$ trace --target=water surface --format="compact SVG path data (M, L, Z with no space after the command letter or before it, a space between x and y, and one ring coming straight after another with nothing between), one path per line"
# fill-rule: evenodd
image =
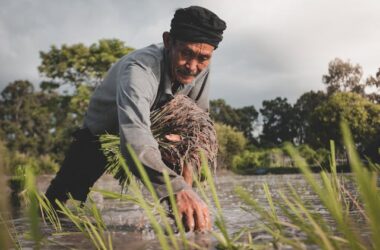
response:
M309 203L312 209L329 219L327 213L307 184L301 175L297 174L287 175L273 175L245 176L235 175L228 172L215 176L216 186L226 222L228 231L231 234L235 233L245 227L257 227L260 223L259 217L255 214L246 212L241 208L243 205L242 201L235 195L234 190L235 186L241 186L250 191L253 198L257 199L260 203L266 206L266 200L264 191L262 185L267 182L274 198L279 197L279 191L285 193L289 192L288 184L291 184L301 196L302 200ZM112 236L114 249L159 249L159 244L155 237L152 229L142 211L138 206L130 203L111 199L106 199L98 193L94 193L91 197L93 198L101 211L109 231L112 232ZM60 249L64 248L87 249L93 249L91 242L80 233L76 233L68 235L54 235L53 231L50 227L45 225L42 230L50 243L45 243L43 249ZM217 243L211 234L198 234L190 233L186 236L206 249L215 249ZM105 175L94 185L98 189L108 190L116 192L120 192L120 187L116 181L110 175ZM25 232L27 227L27 222L24 216L20 215L14 222L18 232ZM40 176L38 179L38 190L45 191L52 176ZM252 235L256 242L270 242L270 237L264 233L259 232ZM71 223L64 223L64 227L65 231L75 232L76 230ZM24 239L21 242L24 248L32 247L31 243Z

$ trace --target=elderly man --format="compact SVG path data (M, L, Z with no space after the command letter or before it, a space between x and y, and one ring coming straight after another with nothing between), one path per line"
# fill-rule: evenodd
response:
M177 94L188 95L201 109L208 110L209 100L208 96L209 86L209 66L212 55L222 38L222 34L226 27L225 22L212 12L204 8L196 6L176 10L171 23L171 31L163 33L163 44L152 45L135 51L123 57L112 66L102 84L98 86L91 98L84 122L83 128L74 133L73 140L60 170L52 181L46 193L49 200L54 204L54 200L66 201L68 192L76 199L85 201L90 189L96 181L105 171L106 160L100 148L99 135L106 133L120 134L121 151L133 173L138 176L136 169L126 148L126 143L130 144L143 164L160 198L167 196L163 175L164 168L168 171L175 194L177 205L181 214L185 219L185 225L189 231L196 230L203 231L211 228L209 209L183 177L177 174L166 166L162 160L158 145L153 136L150 129L150 112L156 109L169 101Z

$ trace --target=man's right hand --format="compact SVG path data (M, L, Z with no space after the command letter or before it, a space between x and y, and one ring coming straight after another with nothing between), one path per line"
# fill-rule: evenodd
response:
M176 194L176 201L179 212L181 218L184 223L186 231L199 231L203 232L211 230L211 222L210 215L208 207L202 199L191 189L186 189L181 191Z

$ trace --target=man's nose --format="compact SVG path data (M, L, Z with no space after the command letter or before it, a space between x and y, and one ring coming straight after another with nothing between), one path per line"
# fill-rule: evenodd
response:
M188 69L192 72L196 72L197 70L197 65L198 63L196 59L192 59L188 60L186 65Z

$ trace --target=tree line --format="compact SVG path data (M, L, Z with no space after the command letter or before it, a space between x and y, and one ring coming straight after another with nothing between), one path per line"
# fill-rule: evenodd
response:
M380 162L380 68L376 75L363 78L363 71L360 65L337 58L328 63L328 72L321 77L326 89L322 91L309 91L301 95L293 105L285 98L277 97L271 100L263 100L261 109L257 110L253 105L240 108L233 108L222 99L211 101L211 115L215 121L227 124L243 133L253 151L261 149L274 149L280 147L286 142L290 142L296 146L301 146L316 150L329 149L330 139L334 141L339 155L345 155L339 123L344 120L349 124L358 150L364 160ZM259 123L259 114L262 119L262 132L254 138L252 131Z
M314 149L328 148L330 138L336 141L339 151L344 152L339 129L339 121L343 118L350 124L360 155L379 162L380 122L380 70L376 75L363 79L363 71L360 65L336 58L328 64L328 73L322 77L326 87L326 91L309 91L300 96L294 105L290 104L286 98L278 97L272 100L264 100L259 111L253 106L234 108L221 99L211 101L210 116L218 123L219 141L232 145L231 141L226 140L228 131L240 133L240 141L234 148L221 146L221 152L228 156L233 150L235 155L242 149L256 150L262 148L280 147L284 142L290 142L296 145L307 145ZM21 158L34 158L46 165L60 163L63 159L64 153L71 139L70 135L82 122L92 91L102 80L112 63L134 50L118 39L103 39L89 46L80 43L72 45L53 46L46 52L40 52L41 61L38 70L43 79L37 88L29 80L17 80L8 84L1 92L0 103L0 138L13 162L19 162ZM259 114L262 118L262 131L257 137L252 133L258 126ZM369 94L367 88L373 89Z

